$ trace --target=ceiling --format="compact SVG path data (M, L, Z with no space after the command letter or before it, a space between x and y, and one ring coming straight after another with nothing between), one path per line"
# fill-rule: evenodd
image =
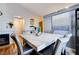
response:
M32 12L39 16L43 16L57 11L61 9L70 7L71 6L75 4L73 3L21 3L22 6Z

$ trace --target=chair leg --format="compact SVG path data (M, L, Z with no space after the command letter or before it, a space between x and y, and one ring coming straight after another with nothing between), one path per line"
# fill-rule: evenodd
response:
M66 50L64 50L64 55L66 55Z
M61 52L61 55L66 55L66 50L63 51L65 52Z
M62 55L63 55L62 51L61 54Z

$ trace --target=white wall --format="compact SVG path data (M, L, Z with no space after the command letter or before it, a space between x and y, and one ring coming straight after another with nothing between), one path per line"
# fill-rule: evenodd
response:
M30 22L29 24L29 18L32 16L36 16L36 15L23 7L19 4L11 3L13 4L0 4L0 9L3 13L2 17L1 15L0 18L0 32L5 29L6 31L7 26L6 28L7 23L13 20L14 16L23 16L25 20L26 26L26 28L30 28L29 27Z
M52 20L51 16L48 16L44 17L44 32L46 32L51 33L52 31L52 25L51 20Z
M4 15L0 16L0 33L4 30L6 30L6 25L9 19L9 15L7 11L6 4L0 4L0 9L3 14Z

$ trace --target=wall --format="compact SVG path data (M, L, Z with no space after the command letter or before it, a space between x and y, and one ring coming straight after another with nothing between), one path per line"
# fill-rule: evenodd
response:
M14 26L15 29L17 33L21 33L25 30L24 27L25 23L24 25L24 18L20 17L15 17L13 22Z
M3 14L4 15L0 16L0 34L4 29L5 31L7 27L6 26L8 22L8 19L10 21L9 15L7 11L6 4L0 4L0 10L1 10ZM3 25L4 25L4 26L3 27Z
M34 19L34 26L37 27L39 26L40 16L37 16L33 17L32 15L31 19Z
M52 20L52 17L50 16L44 16L44 32L48 32L46 33L52 32L52 22L51 24Z
M5 32L7 28L8 30L7 25L7 23L11 21L13 21L15 15L16 16L23 16L25 21L25 28L28 29L29 29L30 24L29 26L30 22L29 21L30 17L34 17L38 15L36 15L23 7L19 4L13 3L9 4L5 3L7 4L0 4L0 9L3 13L2 17L1 15L0 18L0 32L4 32L5 29ZM4 25L4 26L3 27L3 25Z
M4 12L3 13L2 17L1 15L0 18L0 34L5 33L10 33L10 35L13 31L13 29L17 28L19 29L20 28L21 30L21 27L18 27L21 26L21 24L17 24L19 23L15 22L15 25L18 25L20 26L17 27L15 26L15 28L13 27L12 29L8 27L8 24L6 24L12 21L14 21L14 17L16 16L20 16L24 17L25 24L24 28L25 26L25 30L29 30L30 28L29 29L30 24L30 20L28 20L32 17L36 18L34 17L38 16L36 15L25 8L23 7L19 4L12 3L10 4L5 3L7 4L2 3L4 4L0 4L0 11ZM14 42L12 41L14 40L10 39L10 43ZM37 19L36 19L34 20L39 20ZM18 31L19 31L19 30L18 29Z
M30 19L32 17L37 18L35 17L38 16L33 13L29 11L29 10L18 4L7 4L8 8L9 14L11 14L11 18L13 19L13 16L23 16L25 21L25 30L29 30L30 22L29 18ZM38 19L36 19L36 20L37 20Z

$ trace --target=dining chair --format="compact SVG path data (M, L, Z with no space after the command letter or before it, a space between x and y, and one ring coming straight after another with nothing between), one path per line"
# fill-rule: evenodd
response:
M59 48L61 43L61 42L58 38L54 45L52 55L56 55L58 53L61 53L61 49L60 51ZM59 52L58 51L59 49Z
M62 50L62 54L66 54L66 46L70 39L71 39L72 35L73 34L68 34L65 38L61 38L61 41L63 46Z
M61 55L62 53L65 54L64 50L65 51L66 51L65 47L66 48L67 41L68 42L72 35L70 34L68 35L67 36L63 38L57 39L55 43L51 45L39 52L40 55Z
M18 35L12 34L11 37L13 39L17 46L18 51L18 55L28 55L34 50L29 46L26 47L26 48L22 46L22 45L19 39ZM24 39L23 38L23 40L24 40Z
M66 46L72 35L73 34L68 34L67 36L59 39L60 41L60 43L58 47L57 48L57 52L56 50L55 55L66 55Z
M58 38L55 43L52 44L46 48L39 52L38 51L39 55L54 55L57 51L58 47L61 42Z

